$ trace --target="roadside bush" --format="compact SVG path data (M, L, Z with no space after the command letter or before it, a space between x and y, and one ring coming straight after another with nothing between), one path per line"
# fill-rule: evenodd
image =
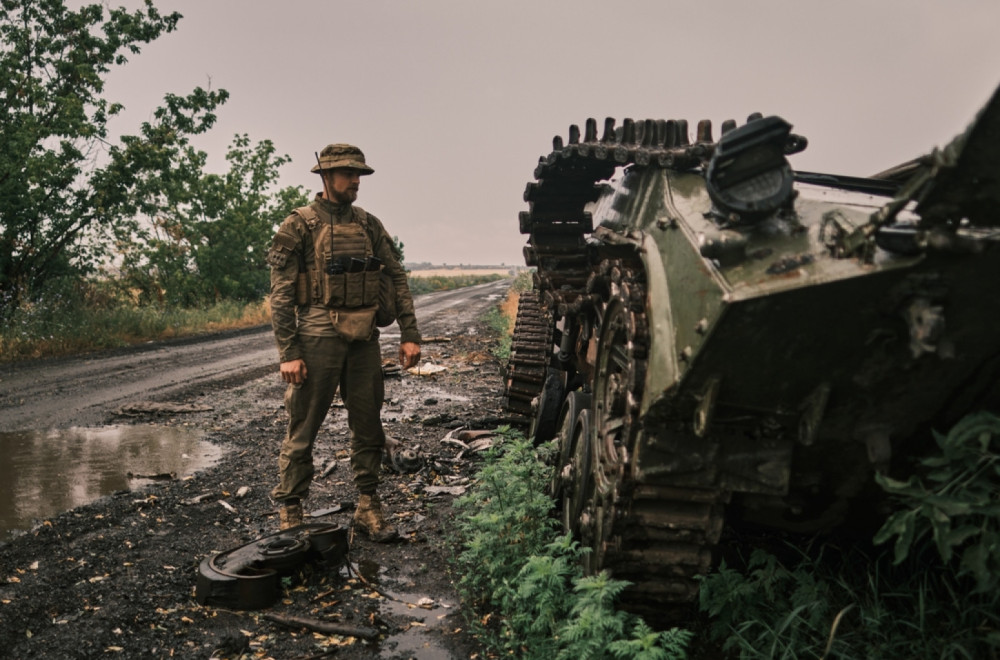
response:
M684 659L691 632L680 630L654 631L636 616L615 610L616 599L628 583L611 579L606 573L584 578L580 561L586 550L566 535L557 535L558 524L551 515L555 503L545 494L552 472L545 459L554 449L551 443L536 448L520 434L505 427L498 430L501 441L490 451L471 491L455 502L459 514L454 531L460 550L455 560L460 594L471 611L468 617L484 644L497 652L531 660L581 660L611 658L654 660Z
M147 341L263 324L269 322L269 310L266 302L248 303L229 301L189 309L171 308L153 305L138 307L110 282L67 279L48 283L42 295L20 305L0 329L0 361L47 357L125 346Z

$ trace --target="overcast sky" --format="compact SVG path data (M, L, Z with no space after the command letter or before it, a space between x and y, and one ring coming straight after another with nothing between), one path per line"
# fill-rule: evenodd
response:
M660 118L711 119L716 128L728 117L743 122L752 111L781 115L810 140L808 149L790 160L796 169L859 175L871 174L941 146L966 126L1000 82L1000 3L995 0L686 0L587 1L361 0L155 0L160 11L184 14L177 31L155 41L109 78L108 96L127 105L120 129L132 133L167 92L183 94L197 86L227 89L232 94L211 134L195 143L211 155L210 165L221 172L225 150L235 133L247 133L254 142L269 139L294 161L282 170L281 186L299 184L318 191L319 178L309 172L315 153L330 142L349 142L361 147L376 173L363 179L357 203L376 215L404 242L406 261L458 264L520 264L525 237L518 233L517 213L527 208L521 196L539 157L550 152L552 137L589 118ZM112 5L138 6L138 0L108 1Z

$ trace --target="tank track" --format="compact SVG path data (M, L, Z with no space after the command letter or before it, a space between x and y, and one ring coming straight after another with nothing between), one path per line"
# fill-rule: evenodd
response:
M542 303L536 290L522 294L519 299L511 347L511 353L507 366L503 404L509 412L530 417L533 413L532 402L542 391L552 353L553 324L549 313Z
M593 548L587 567L591 573L608 568L616 578L632 582L623 599L628 608L648 614L661 614L672 606L689 603L697 595L697 576L708 571L722 528L725 493L709 489L692 489L637 483L633 448L641 422L638 417L648 343L644 275L637 257L620 259L621 250L588 237L594 231L592 218L584 206L599 199L602 181L610 178L618 166L687 168L699 165L714 152L710 121L699 122L696 143L689 144L685 120L626 120L620 128L610 118L605 121L603 136L598 140L596 120L589 119L582 137L577 126L570 126L568 145L557 135L550 155L541 158L523 197L530 207L519 215L521 233L530 235L524 251L526 265L537 267L535 284L539 302L552 311L551 320L582 312L595 318L595 335L603 339L593 390L591 447L588 466L557 466L565 475L584 468L591 473L587 489L564 489L583 511L576 527L583 543ZM724 133L736 125L729 120L723 126ZM535 396L542 389L538 381Z

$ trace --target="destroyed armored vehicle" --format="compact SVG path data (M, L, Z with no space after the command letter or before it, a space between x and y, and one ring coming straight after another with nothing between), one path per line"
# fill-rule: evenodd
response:
M605 121L601 135L594 119L554 140L552 153L541 158L524 196L530 210L519 214L526 265L535 267L534 290L521 296L507 375L505 407L530 419L530 434L539 442L557 438L559 450L552 490L561 502L564 527L592 549L587 568L631 581L627 602L657 606L688 602L697 594L696 577L710 569L724 523L809 534L834 530L879 514L876 471L905 476L930 429L945 431L965 413L995 405L1000 354L1000 90L966 131L945 148L869 178L794 171L787 159L807 146L782 117L752 115L743 126L726 120L716 141L709 121L699 122L692 142L685 120Z

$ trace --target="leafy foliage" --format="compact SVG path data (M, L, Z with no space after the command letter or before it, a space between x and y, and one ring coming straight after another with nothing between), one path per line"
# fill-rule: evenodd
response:
M7 318L16 307L40 291L53 278L88 270L104 255L99 242L87 241L89 236L118 228L124 219L143 213L153 216L172 192L185 185L189 170L179 165L179 157L191 136L207 131L215 122L214 109L228 98L228 93L197 88L187 96L166 95L162 106L153 111L153 121L143 123L137 135L125 135L117 145L108 142L108 123L123 107L103 97L105 75L146 44L175 29L180 14L161 15L149 1L135 13L94 4L70 11L63 0L1 0L0 5L0 105L5 119L0 126L0 320Z
M686 657L685 648L692 634L684 630L654 631L636 616L614 610L615 602L627 583L611 579L606 573L583 577L581 559L587 551L568 535L556 536L556 523L550 516L554 502L545 494L551 474L544 460L554 450L551 444L536 448L521 435L503 427L504 441L489 454L472 490L456 502L460 515L456 522L456 535L462 548L456 560L461 594L487 624L480 623L480 633L491 646L516 657L541 660L617 658L651 660L678 660Z
M1000 418L988 413L978 413L964 418L946 435L934 433L941 455L923 459L921 464L929 470L925 479L915 474L904 482L877 474L877 481L884 489L904 501L904 509L893 513L876 535L875 543L884 543L895 537L895 563L903 562L921 538L929 533L943 562L948 563L958 556L958 575L974 578L976 592L995 591L1000 584L1000 439Z
M921 558L914 557L895 568L886 556L871 558L856 550L829 549L815 555L800 553L796 561L783 561L761 550L753 551L746 566L723 566L703 579L700 591L700 608L712 618L711 636L741 658L875 658L907 660L915 657L954 658L988 658L1000 655L1000 595L995 593L976 596L959 591L950 572L942 567L932 568Z
M761 550L754 550L744 572L731 569L723 562L718 571L704 579L699 594L701 607L713 620L712 628L716 638L725 638L731 632L724 648L729 649L738 647L750 652L741 657L797 657L793 650L803 648L823 648L833 616L830 611L835 605L830 584L820 580L807 562L791 571L773 556Z
M265 259L276 224L296 207L308 203L300 187L291 187L275 192L270 190L277 180L279 168L291 160L286 156L277 156L274 145L268 139L253 145L247 134L235 136L226 157L231 169L223 176L204 172L205 154L188 148L183 155L183 165L188 171L188 185L175 191L168 205L147 222L135 219L121 224L116 230L116 244L120 246L121 280L126 289L137 293L140 302L191 306L225 300L261 300L269 289L269 268Z
M941 454L921 461L926 474L901 481L879 475L878 482L904 504L888 520L873 540L880 544L896 538L894 556L865 557L859 550L826 549L813 556L803 552L791 566L760 550L753 551L745 568L735 569L724 565L703 580L700 592L700 607L713 619L712 633L729 650L737 650L741 658L871 658L983 658L1000 656L1000 571L998 535L1000 487L996 447L1000 418L982 412L963 419L946 435L935 435Z

